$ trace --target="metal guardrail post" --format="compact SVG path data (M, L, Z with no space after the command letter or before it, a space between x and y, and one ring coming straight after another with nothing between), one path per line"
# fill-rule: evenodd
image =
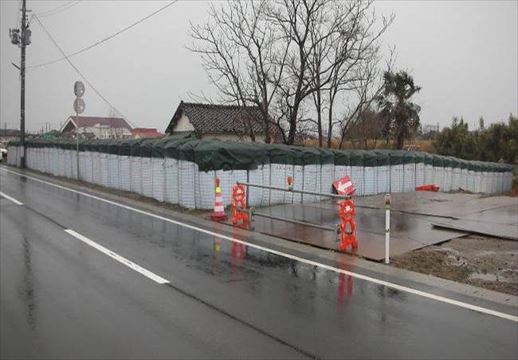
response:
M250 182L250 176L248 168L246 171L246 179L247 183ZM249 195L249 187L247 187L246 190L246 199L248 205Z
M385 263L389 265L390 247L390 215L391 199L391 195L386 193L385 198Z
M298 220L280 217L278 216L270 215L262 213L255 212L255 208L253 211L255 217L261 217L272 220L282 221L290 223L295 224L306 226L319 229L321 230L335 232L335 228L316 224ZM334 225L336 226L334 227L338 226L340 225Z
M255 208L251 207L248 210L248 218L249 216L248 222L249 220L249 224L248 229L252 231L255 230L255 226L253 224L254 220L255 221L253 217L255 210ZM247 200L248 202L248 199Z
M324 193L309 191L305 191L293 189L289 189L277 187L254 184L243 182L239 182L239 181L235 184L241 185L266 189L277 191L280 191L296 193L306 194L331 198L343 200L350 198L350 196L345 195L341 195L329 193Z

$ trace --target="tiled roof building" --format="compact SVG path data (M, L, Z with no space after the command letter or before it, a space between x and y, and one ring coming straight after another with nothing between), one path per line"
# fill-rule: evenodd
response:
M257 141L264 141L264 130L261 111L258 107L244 107L228 105L220 105L193 103L188 103L181 101L166 130L167 134L193 132L200 138L209 137L246 141L250 141L250 134L252 131Z

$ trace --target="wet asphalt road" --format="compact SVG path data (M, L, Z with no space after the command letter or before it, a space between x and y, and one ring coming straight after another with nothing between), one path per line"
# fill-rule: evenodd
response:
M61 189L0 171L0 191L22 202L21 207L0 196L0 358L318 358L518 358L518 323L402 292L240 245ZM71 229L168 280L169 284L159 284L71 236L63 229Z

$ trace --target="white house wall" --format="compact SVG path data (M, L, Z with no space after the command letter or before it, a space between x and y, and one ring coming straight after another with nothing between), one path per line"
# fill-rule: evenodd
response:
M176 125L173 130L173 132L193 132L195 131L194 127L187 116L184 115L183 114L177 122Z
M233 134L217 134L205 133L200 136L204 139L215 139L223 141L230 141L251 142L251 138L248 136L240 136ZM195 129L189 119L186 115L182 115L176 124L171 133L186 133L195 132ZM265 143L264 135L257 135L255 138L255 142L261 143Z

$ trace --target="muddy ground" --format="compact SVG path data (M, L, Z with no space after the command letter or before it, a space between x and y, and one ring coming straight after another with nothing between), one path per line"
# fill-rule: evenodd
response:
M430 246L395 257L391 260L393 266L406 269L488 289L518 296L518 241L514 241L476 235L470 235L465 237L455 239L436 246Z

